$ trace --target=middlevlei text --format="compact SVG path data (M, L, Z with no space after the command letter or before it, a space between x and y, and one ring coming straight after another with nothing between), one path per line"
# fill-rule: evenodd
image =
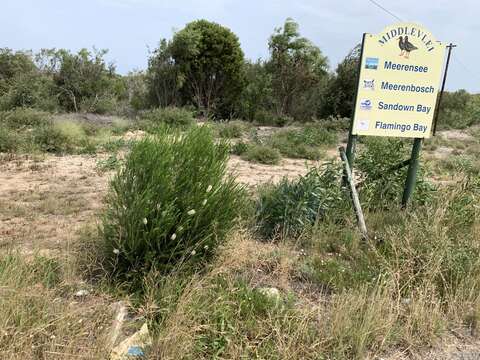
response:
M380 44L384 45L390 40L394 39L399 36L409 36L414 37L418 39L423 42L429 52L435 49L435 42L431 40L429 34L415 27L404 26L392 29L383 34L379 40Z

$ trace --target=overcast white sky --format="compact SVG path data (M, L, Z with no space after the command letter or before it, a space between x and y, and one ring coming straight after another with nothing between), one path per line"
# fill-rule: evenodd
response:
M74 50L93 47L109 49L108 59L115 63L119 72L124 74L133 69L143 69L147 66L148 46L153 49L161 38L171 38L172 31L182 29L186 23L201 18L217 22L228 27L238 35L247 59L266 58L268 54L267 41L274 28L281 25L288 16L299 22L302 35L313 41L328 56L332 69L360 41L363 32L377 33L396 20L367 0L244 0L240 1L226 0L2 0L0 6L0 46L14 49L67 48ZM454 51L447 86L451 90L464 88L472 92L480 92L480 70L478 65L480 58L480 0L375 0L404 20L417 22L427 27L438 40L458 44Z

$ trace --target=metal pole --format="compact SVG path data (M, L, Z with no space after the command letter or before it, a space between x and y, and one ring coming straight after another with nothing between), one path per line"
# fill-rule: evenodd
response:
M354 208L356 214L359 227L364 239L368 239L368 235L365 221L364 216L356 189L354 184L353 177L350 166L345 153L345 149L342 147L340 147L339 150L342 161L343 159L347 179L346 179L350 186L351 195Z
M348 160L351 169L353 169L354 158L357 135L352 135L353 129L353 124L355 116L358 93L359 84L362 62L366 33L364 33L362 39L361 48L359 56L358 70L357 75L357 82L356 80L357 85L354 98L352 116L349 132L346 152L346 156Z
M406 207L413 192L415 186L418 166L419 162L419 156L422 144L422 138L415 138L414 141L411 154L410 163L408 169L402 201L402 207L404 208Z
M448 69L451 56L452 49L457 46L452 43L451 43L446 47L448 48L448 52L445 69L442 84L441 89L437 103L435 116L433 122L433 136L435 136L440 108L443 95L445 87Z

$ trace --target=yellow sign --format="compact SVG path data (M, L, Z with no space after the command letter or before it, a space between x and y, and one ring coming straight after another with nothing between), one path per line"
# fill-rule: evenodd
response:
M431 33L420 25L412 23L400 23L385 28L379 35L365 34L361 62L361 66L353 124L352 134L361 135L427 138L431 136L430 135L444 59L445 46L434 39Z

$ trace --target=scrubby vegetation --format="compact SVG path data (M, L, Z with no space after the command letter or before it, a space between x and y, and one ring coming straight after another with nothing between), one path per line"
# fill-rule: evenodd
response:
M115 341L111 341L112 306L120 300L128 302L127 328L134 320L147 323L153 344L144 348L148 359L284 359L343 359L388 358L399 353L425 358L425 348L434 352L431 358L443 358L435 350L450 332L457 334L457 342L477 339L480 310L480 182L479 96L461 90L445 94L440 112L438 137L426 140L414 195L407 209L400 206L406 173L405 161L410 157L411 140L360 138L354 164L355 178L368 229L367 238L359 233L348 190L342 183L342 168L335 155L337 146L345 141L351 114L359 52L356 46L332 72L327 58L315 44L300 35L299 26L290 18L269 37L269 57L254 62L245 60L237 36L225 27L202 19L188 24L150 54L148 69L121 76L104 59L106 51L42 50L38 53L0 49L0 165L2 172L0 211L0 355L10 359L43 358L108 358ZM75 163L79 172L70 175L68 164ZM261 181L254 178L256 169L263 172ZM243 166L239 179L234 164Z
M115 278L133 281L143 278L144 274L152 270L165 274L180 266L184 267L205 262L214 254L215 250L231 229L242 205L242 188L231 178L225 178L226 164L228 157L228 147L223 143L216 145L208 128L192 128L187 133L169 132L167 127L158 131L153 137L145 139L134 145L123 166L111 183L111 191L106 201L107 208L103 223L102 231L104 239L105 266Z
M283 179L278 185L268 185L260 191L256 213L257 224L260 234L268 240L276 237L287 238L299 236L304 231L321 219L340 209L347 199L342 195L339 179L339 168L330 163L325 169L314 168L305 176L293 181Z
M256 144L246 145L245 149L241 149L241 145L236 147L235 151L241 155L244 160L270 165L275 165L279 163L281 158L280 152L276 149L266 145Z
M283 156L291 158L299 158L317 160L322 156L321 147L334 146L337 142L337 134L327 130L319 123L312 123L300 128L286 129L275 133L268 139L266 141L269 145L279 150Z

